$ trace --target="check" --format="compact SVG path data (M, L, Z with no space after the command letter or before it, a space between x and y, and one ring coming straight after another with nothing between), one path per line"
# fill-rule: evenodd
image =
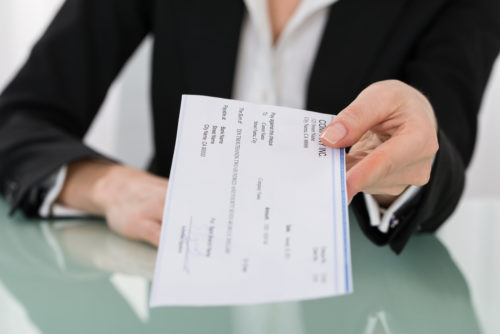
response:
M231 305L287 301L327 297L352 292L348 216L346 199L344 150L327 148L319 140L320 132L332 119L331 115L282 107L259 105L245 102L200 96L184 95L182 102L175 150L166 201L160 242L151 297L151 306L172 305Z

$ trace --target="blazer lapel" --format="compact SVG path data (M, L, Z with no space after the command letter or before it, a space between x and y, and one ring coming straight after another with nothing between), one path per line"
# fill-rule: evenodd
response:
M310 78L308 89L307 104L307 109L327 113L336 114L353 100L361 90L369 84L368 77L371 68L376 60L384 41L387 37L392 25L405 5L406 0L340 0L331 7L328 19Z

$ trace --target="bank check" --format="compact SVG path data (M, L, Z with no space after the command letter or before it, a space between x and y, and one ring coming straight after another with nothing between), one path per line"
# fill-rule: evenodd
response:
M332 119L331 115L282 107L260 105L239 101L200 96L184 95L182 101L175 150L167 194L159 249L150 301L151 306L190 306L233 305L288 301L328 297L352 292L352 285L348 218L345 181L345 153L343 149L332 149L323 145L319 139L321 132Z

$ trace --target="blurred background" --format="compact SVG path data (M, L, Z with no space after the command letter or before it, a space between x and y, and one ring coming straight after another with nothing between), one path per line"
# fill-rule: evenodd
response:
M500 124L500 63L498 60L485 95L480 115L479 132L477 146L472 164L469 168L465 196L459 207L448 223L439 231L439 237L447 247L468 281L476 309L486 332L495 334L500 327L500 319L493 312L500 309L500 288L492 289L500 280L500 264L498 260L500 253L500 218L497 210L492 212L491 207L500 203L500 156L498 146L500 142L500 133L497 129ZM130 165L141 168L145 167L152 153L152 144L148 96L151 40L147 39L142 45L112 87L104 105L85 140L89 145ZM2 90L26 59L32 45L44 30L63 0L0 0L0 90Z

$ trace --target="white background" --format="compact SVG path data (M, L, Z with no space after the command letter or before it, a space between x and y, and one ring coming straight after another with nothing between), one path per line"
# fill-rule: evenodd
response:
M148 95L149 83L149 57L151 46L151 40L146 40L136 54L133 60L126 67L121 76L112 87L102 109L92 127L86 139L88 143L95 147L100 151L115 156L125 163L138 167L144 167L151 156L152 148ZM59 0L0 0L0 91L2 90L26 59L33 44L42 33L63 1Z
M500 272L498 261L500 254L500 215L496 214L489 215L489 219L477 218L481 212L482 216L500 203L500 156L498 146L500 142L500 133L497 129L500 125L500 65L497 61L481 110L478 144L468 175L465 198L457 211L439 234L445 244L468 280L474 302L483 326L487 333L497 333L500 326L500 320L495 314L500 307L500 290L497 283L500 279ZM126 163L139 167L144 167L152 152L148 95L149 83L148 71L151 42L146 41L112 88L104 106L85 141L104 152L113 155ZM0 91L5 86L25 60L34 41L38 38L61 3L61 0L0 0Z

